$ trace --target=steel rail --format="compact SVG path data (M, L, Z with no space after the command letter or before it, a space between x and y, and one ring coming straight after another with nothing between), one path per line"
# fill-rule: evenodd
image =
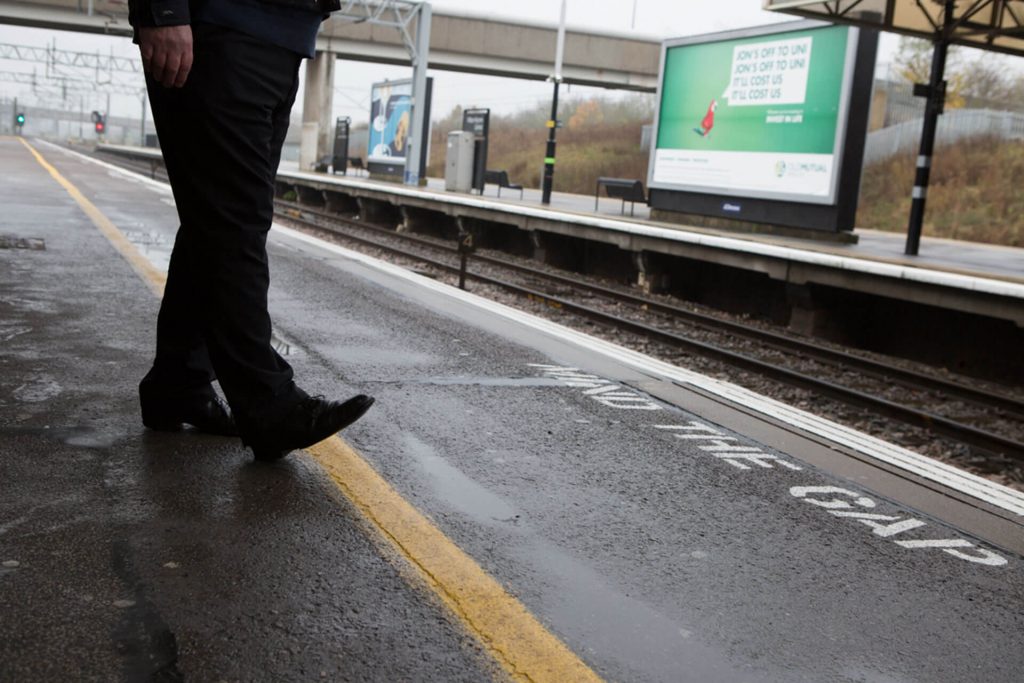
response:
M913 408L731 351L698 341L643 323L616 316L566 299L481 274L469 273L468 277L480 282L500 287L506 290L610 326L615 329L625 330L748 370L797 387L817 392L850 405L856 405L897 420L1018 461L1024 461L1024 444L950 419L930 412ZM400 256L413 259L447 272L458 273L458 266L348 233L344 233L302 217L303 209L293 209L283 216L306 226ZM332 215L331 220L351 223L362 229L366 224ZM408 237L387 230L390 236Z
M780 351L796 351L819 361L839 365L866 373L880 380L895 381L914 389L938 390L979 406L1013 412L1020 417L1024 417L1024 401L1011 396L981 390L959 383L843 351L823 347L779 333L719 318L709 314L692 311L667 303L549 272L487 255L473 254L473 259L607 298L634 305L643 310L660 312L711 331L735 334L767 344ZM343 221L364 229L443 251L457 253L457 247L437 243L430 240L357 221L352 221L341 216L278 200L281 204L328 220Z

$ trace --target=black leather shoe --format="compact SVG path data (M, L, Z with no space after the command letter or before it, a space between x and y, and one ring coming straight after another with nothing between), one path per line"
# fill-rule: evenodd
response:
M267 421L243 435L243 445L252 448L256 461L273 461L283 457L293 450L304 448L320 442L353 423L365 414L374 402L374 398L364 395L358 395L343 402L327 401L322 396L306 397L293 407L279 420Z
M201 394L192 397L178 398L157 398L149 397L140 399L143 423L147 428L158 431L176 431L181 429L184 423L203 433L226 436L238 436L238 431L229 407L216 395Z

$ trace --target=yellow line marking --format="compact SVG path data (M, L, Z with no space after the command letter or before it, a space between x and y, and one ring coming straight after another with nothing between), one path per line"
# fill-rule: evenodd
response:
M161 297L166 283L166 275L152 264L99 209L70 182L66 179L29 143L24 138L19 139L26 146L39 163L71 196L99 230L128 262L140 277L149 287L157 297Z
M600 678L472 559L390 486L369 463L340 438L333 437L308 449L348 498L378 529L384 536L421 574L428 584L471 633L475 635L514 679L539 683L600 682Z
M536 683L602 683L602 679L570 650L560 639L549 631L515 598L428 519L403 498L369 463L340 437L334 436L307 450L344 494L393 548L417 571L429 587L458 619L468 633L475 637L514 680ZM51 165L26 141L22 140L38 161L72 196L94 223L158 296L162 295L166 276L149 262L105 215Z

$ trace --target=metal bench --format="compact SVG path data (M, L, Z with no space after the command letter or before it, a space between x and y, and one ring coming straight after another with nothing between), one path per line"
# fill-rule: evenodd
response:
M600 190L604 186L608 197L622 199L620 214L624 214L624 206L626 201L631 202L631 216L634 216L636 202L648 202L642 181L634 179L599 177L597 181L595 196L595 213L599 207Z
M502 188L517 190L520 192L520 199L523 199L523 186L520 184L510 183L507 171L485 170L484 179L485 186L488 184L494 184L498 186L498 197L500 197Z
M340 173L346 175L348 174L348 169L366 171L361 157L347 157L347 160L343 168L341 163L334 163L339 161L342 157L331 157L331 173L335 175Z

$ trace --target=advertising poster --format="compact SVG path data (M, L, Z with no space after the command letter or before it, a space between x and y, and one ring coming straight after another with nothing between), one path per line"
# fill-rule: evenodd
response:
M398 165L404 164L408 150L408 142L412 124L412 81L391 81L374 84L371 91L371 124L369 130L368 161Z
M849 28L831 26L710 42L685 43L666 47L656 139L648 184L657 188L823 203L833 202L839 165L838 150L845 123L844 78L851 39Z

